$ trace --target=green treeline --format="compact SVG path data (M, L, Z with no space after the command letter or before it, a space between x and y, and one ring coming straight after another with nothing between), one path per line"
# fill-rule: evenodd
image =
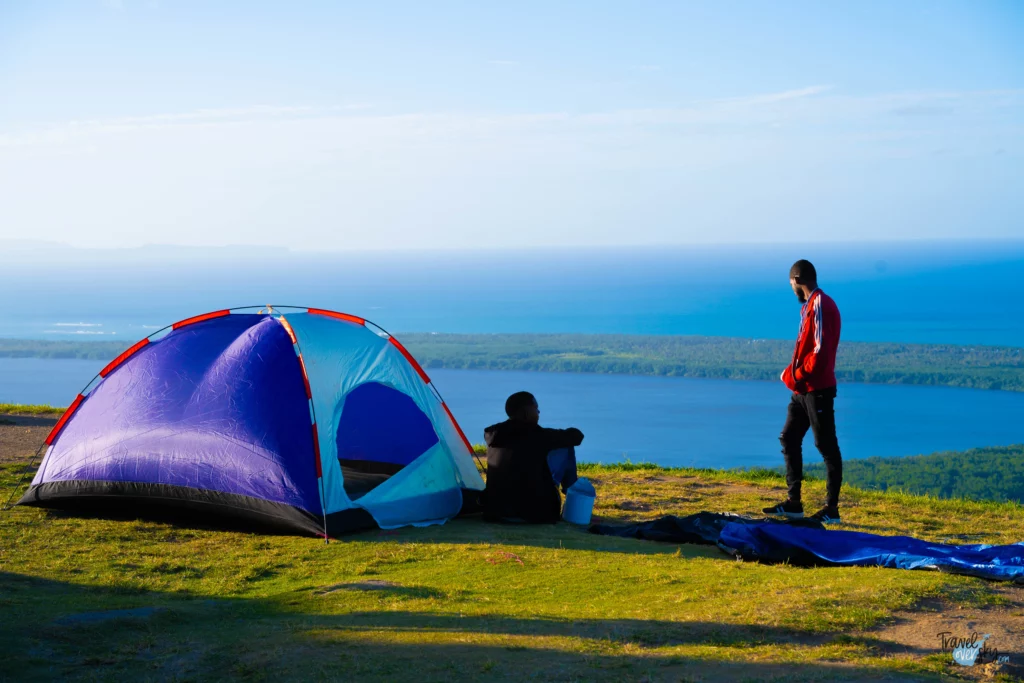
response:
M118 341L93 341L89 342L69 341L51 341L8 339L0 339L0 358L42 358L98 360L111 360L131 345L129 343Z
M497 334L479 335L411 333L398 336L425 368L438 368L603 373L732 379L777 380L783 367L790 361L794 342L787 340L767 340L720 337L551 334ZM840 347L837 372L840 382L934 385L1024 391L1024 348L1001 347L846 342ZM129 344L118 342L37 341L0 339L0 357L86 358L100 360L113 358Z
M877 457L844 461L844 482L857 487L884 491L899 490L916 494L928 494L944 498L963 498L981 500L1024 502L1024 444L1015 446L973 449L963 452L946 452L920 456L885 458ZM825 476L824 464L817 463L805 468L806 474L820 478Z
M565 335L498 334L494 335L401 334L402 341L426 368L441 368L606 373L735 379L776 380L793 355L793 341L691 336ZM1024 348L848 342L841 345L836 371L841 382L936 385L1024 391Z

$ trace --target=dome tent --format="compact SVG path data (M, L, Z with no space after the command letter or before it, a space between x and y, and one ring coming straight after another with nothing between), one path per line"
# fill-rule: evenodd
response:
M137 343L107 365L69 407L46 439L47 450L31 485L18 504L51 507L84 507L117 500L175 505L211 513L252 519L295 531L332 535L371 526L390 527L443 522L461 512L464 490L480 491L484 485L472 459L472 447L424 371L399 341L363 318L319 309L250 309L227 309L183 320Z

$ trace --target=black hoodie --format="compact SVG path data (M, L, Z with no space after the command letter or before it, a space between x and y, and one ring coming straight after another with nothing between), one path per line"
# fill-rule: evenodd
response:
M520 420L509 420L486 428L484 434L487 445L487 476L484 509L485 518L495 522L507 517L535 523L555 523L560 517L561 499L548 465L547 456L550 451L580 445L583 440L583 433L574 428L562 430L545 428Z

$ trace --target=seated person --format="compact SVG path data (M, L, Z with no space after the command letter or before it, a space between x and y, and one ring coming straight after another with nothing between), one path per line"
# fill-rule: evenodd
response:
M574 447L582 443L584 434L576 428L562 430L539 427L539 407L533 395L527 392L518 392L507 399L505 409L509 419L485 429L485 439L487 446L487 478L484 499L484 517L490 521L502 521L536 523L556 523L561 515L561 499L558 492L558 484L564 491L577 480Z

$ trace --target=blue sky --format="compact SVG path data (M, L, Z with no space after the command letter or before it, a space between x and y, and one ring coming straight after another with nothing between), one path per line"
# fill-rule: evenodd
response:
M86 1L0 4L0 237L54 240L84 246L264 244L321 249L607 245L1024 237L1024 5L1015 2L683 3L230 2Z

